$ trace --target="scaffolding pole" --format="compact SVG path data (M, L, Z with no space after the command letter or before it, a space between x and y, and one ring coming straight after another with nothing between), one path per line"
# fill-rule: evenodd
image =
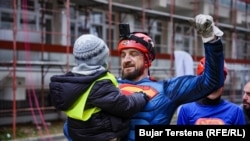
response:
M13 69L12 74L13 74L12 78L13 82L12 81L13 91L13 100L12 104L13 108L13 114L12 118L13 116L12 128L13 128L12 132L13 136L13 139L16 139L16 115L17 117L16 112L16 87L17 89L16 82L16 55L17 53L16 48L17 50L16 43L17 27L16 25L17 21L16 13L17 9L16 0L13 0Z
M173 16L175 12L175 0L171 0L170 15L170 21L172 34L171 41L171 46L170 61L170 67L171 73L170 71L172 78L174 75L174 61L175 57L174 59L175 42L175 29L174 18Z
M66 9L66 14L67 24L66 39L67 40L66 43L66 49L67 57L66 61L67 59L67 64L66 62L67 66L67 72L68 72L70 68L69 61L70 46L70 37L71 39L70 32L70 0L67 0L65 5Z
M193 55L194 53L193 58L193 60L197 61L198 60L197 57L198 44L197 33L195 30L194 35L194 48ZM194 3L194 17L199 14L199 0L195 0Z

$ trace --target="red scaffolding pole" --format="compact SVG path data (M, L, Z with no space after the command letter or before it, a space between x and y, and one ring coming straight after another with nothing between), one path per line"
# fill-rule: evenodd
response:
M66 10L66 16L67 24L66 39L66 46L67 60L66 58L67 62L66 61L67 66L66 68L67 72L68 72L70 68L69 61L70 46L70 37L71 39L70 32L70 0L67 0L65 4Z
M17 117L16 112L16 86L17 88L16 83L16 52L17 54L16 47L16 41L17 29L16 22L17 24L16 14L17 8L16 4L16 0L13 0L13 72L12 70L13 77L12 75L13 84L12 82L13 88L13 113L12 111L13 115L13 123L12 121L13 128L12 132L13 136L13 139L16 139L16 115Z
M175 31L174 18L173 16L175 12L175 0L171 0L170 15L170 23L172 27L171 28L172 32L171 43L171 47L170 62L170 67L171 73L170 71L172 78L174 75L174 55L175 45L174 47L175 43Z

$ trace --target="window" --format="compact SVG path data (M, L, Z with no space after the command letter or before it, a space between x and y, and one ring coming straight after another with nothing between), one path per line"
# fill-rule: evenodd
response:
M52 13L53 9L53 2L41 0L39 0L40 7L39 5L40 8L41 6L41 11L44 11L46 14L51 15L52 15L53 11Z
M189 35L192 35L192 33L189 26L182 24L176 24L175 27L175 32L176 30L175 37L175 49L178 49L186 51L191 54L192 54L193 50L193 42L192 44L193 37Z
M23 29L36 30L36 19L35 15L31 16L33 15L21 15L23 16L20 20L21 28Z
M79 37L80 35L89 33L89 29L85 28L84 28L81 26L79 26L78 29L78 33Z
M12 0L0 0L0 8L5 8L12 9L13 5L12 7Z
M106 42L109 48L114 50L115 49L115 45L116 45L114 41L115 37L114 36L114 29L111 29L111 37L109 40L109 30L107 27L106 32L106 34L107 42Z
M35 9L35 1L33 0L21 0L21 9L25 10L34 11Z
M237 49L237 58L240 59L250 59L249 51L250 49L250 43L248 39L248 42L245 36L247 35L241 34L240 33L238 34L237 45L236 43Z
M152 27L150 31L150 35L151 35L153 42L154 40L155 49L156 53L167 53L163 51L165 51L165 49L164 47L166 46L162 46L162 38L161 33L162 35L161 31L162 33L162 23L160 21L153 19L152 20L151 18L150 23L152 23Z
M111 16L111 24L114 25L115 25L115 15L113 13ZM109 24L109 19L108 14L106 14L105 21L106 24Z
M155 49L156 53L166 53L162 51L165 51L163 50L165 49L160 46L161 42L161 36L159 35L155 35L154 38Z
M0 14L1 20L0 24L0 28L5 29L12 29L13 25L13 20L14 22L13 18L13 14L11 13L3 12L1 13Z
M94 11L91 13L90 20L91 21L90 24L91 24L90 33L94 34L101 38L103 38L104 34L103 31L104 33L103 23L104 25L103 21L104 22L103 20L104 16L103 18L103 13L98 11Z
M237 10L244 11L246 10L246 2L238 1L237 2Z
M78 37L75 37L75 23L73 22L71 22L70 27L70 34L72 35L70 39L71 45L73 45L75 41L75 39Z
M162 32L162 23L161 22L157 22L157 30L158 32Z
M103 16L101 12L93 12L91 18L91 22L97 24L102 24L103 22Z
M91 32L92 33L96 35L101 38L103 38L103 33L102 29L103 29L101 25L92 25Z
M246 55L245 59L249 59L250 61L250 51L249 53L250 49L250 40L248 39L246 43L245 49Z
M76 19L76 12L75 7L71 6L70 7L70 15L71 19Z

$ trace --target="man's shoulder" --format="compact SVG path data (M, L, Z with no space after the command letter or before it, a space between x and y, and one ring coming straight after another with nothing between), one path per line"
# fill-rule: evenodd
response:
M181 109L190 110L194 109L194 107L197 107L197 103L195 102L189 102L191 103L186 103L181 105L180 107Z
M224 103L231 107L235 109L239 109L242 110L243 108L242 109L242 104L238 104L227 100L223 100L226 102Z

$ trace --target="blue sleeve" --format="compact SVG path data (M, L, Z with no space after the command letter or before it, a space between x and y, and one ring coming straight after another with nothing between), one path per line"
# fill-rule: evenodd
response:
M186 111L184 110L183 105L181 105L178 110L177 115L177 125L188 125L189 124L188 121L188 116L186 115Z
M198 76L188 75L190 76L182 76L171 79L164 81L164 93L170 98L173 103L178 105L189 102L195 101L199 99L208 95L208 94L224 85L224 72L223 74L224 63L223 46L221 40L221 39L214 43L206 43L204 44L205 50L205 59L206 59L204 72L202 75Z
M243 110L240 108L239 108L237 112L238 113L234 115L236 115L235 119L235 123L234 121L235 125L245 125L246 123Z

